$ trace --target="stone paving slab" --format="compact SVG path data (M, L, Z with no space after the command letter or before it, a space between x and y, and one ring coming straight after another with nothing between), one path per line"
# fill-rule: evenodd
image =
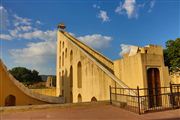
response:
M74 107L70 107L58 108L59 107L54 108L40 109L36 109L28 111L7 112L1 112L0 115L0 120L180 120L180 109L172 110L167 111L150 113L141 115L121 109L122 108L115 107L111 105L98 104L90 104L92 105L78 106Z

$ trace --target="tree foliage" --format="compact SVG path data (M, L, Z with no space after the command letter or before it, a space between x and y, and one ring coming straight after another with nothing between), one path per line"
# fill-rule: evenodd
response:
M169 67L170 71L179 71L180 69L180 38L175 39L177 40L168 40L166 43L166 49L164 49L164 55L165 65L167 65Z
M9 71L16 79L26 85L28 85L33 84L33 83L42 81L42 79L39 75L39 72L35 70L32 70L32 71L24 67L16 67L14 68L13 68L10 70Z

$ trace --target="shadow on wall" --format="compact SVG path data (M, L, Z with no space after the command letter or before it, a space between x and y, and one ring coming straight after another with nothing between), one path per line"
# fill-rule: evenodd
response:
M62 94L59 96L63 96L65 98L65 102L68 103L72 103L73 101L73 94L72 87L73 83L72 82L73 80L72 73L69 74L69 76L66 68L64 71L63 69L61 74L60 72L60 77L61 75L60 80L59 82L61 83L59 83L61 87L60 93ZM70 69L70 72L73 71L73 67L71 65Z

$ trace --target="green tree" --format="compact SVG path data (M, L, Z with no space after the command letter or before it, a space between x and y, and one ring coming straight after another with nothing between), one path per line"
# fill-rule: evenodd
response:
M170 71L176 71L180 70L180 38L175 39L177 40L168 40L166 43L166 49L164 49L164 55L165 65L167 65L169 67Z
M17 67L13 68L10 70L9 71L16 79L26 85L28 85L33 84L33 83L42 81L41 77L39 76L39 72L35 71L37 70L32 70L32 71L24 67Z

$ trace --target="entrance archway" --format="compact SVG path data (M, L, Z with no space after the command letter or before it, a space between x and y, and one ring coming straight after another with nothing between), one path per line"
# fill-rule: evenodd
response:
M92 97L91 100L91 102L97 102L97 99L94 97Z
M81 94L78 94L78 103L82 102L82 99Z
M161 91L160 86L161 88L160 81L160 74L158 69L156 68L149 68L147 71L147 77L148 87L148 91L149 99L148 97L149 108L160 106L162 105L162 99L160 93L161 95Z
M5 106L15 106L16 104L16 97L14 95L10 95L6 97L5 100Z

